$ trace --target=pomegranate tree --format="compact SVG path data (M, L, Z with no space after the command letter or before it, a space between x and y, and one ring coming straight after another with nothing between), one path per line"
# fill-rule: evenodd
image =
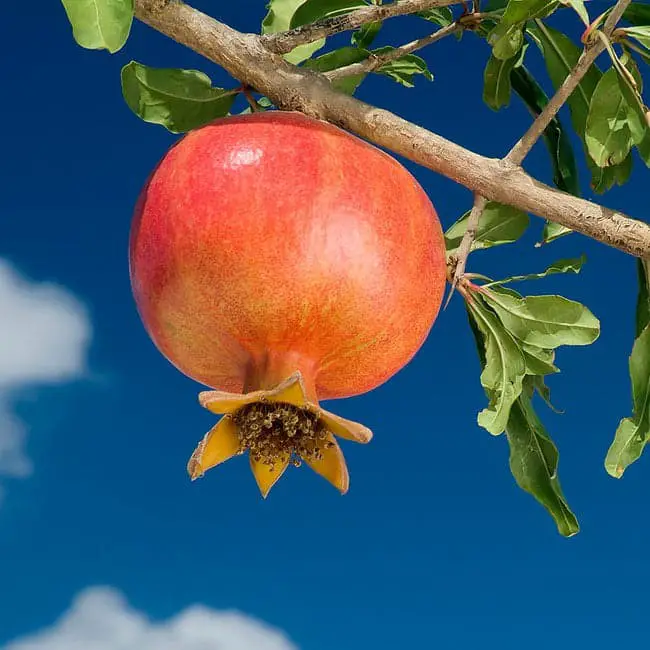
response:
M443 234L437 215L423 189L403 166L380 150L330 124L300 114L275 111L220 119L188 134L168 151L147 181L136 206L130 242L130 266L133 291L144 325L160 351L183 373L214 389L200 394L201 405L223 417L205 436L190 459L188 470L192 479L235 455L248 451L253 474L264 497L290 464L304 462L344 493L350 485L345 461L334 436L363 443L372 438L370 429L321 409L318 401L362 394L384 383L411 359L425 339L440 309L446 272Z

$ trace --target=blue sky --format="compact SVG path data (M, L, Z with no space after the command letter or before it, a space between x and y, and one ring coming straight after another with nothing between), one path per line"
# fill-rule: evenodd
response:
M333 411L371 426L376 435L370 446L345 445L352 485L345 498L307 469L290 471L263 502L244 459L235 459L194 484L185 476L186 459L215 418L197 404L198 385L178 373L154 348L141 326L131 298L127 264L127 241L133 203L148 173L175 137L134 117L121 99L118 70L132 58L152 66L198 68L222 86L234 83L215 66L137 23L126 49L114 57L76 47L60 3L52 2L35 11L29 3L8 3L0 29L4 51L12 58L1 67L3 148L0 165L0 385L0 650L242 650L299 650L493 647L607 647L639 641L647 612L650 460L643 458L619 482L606 475L602 461L620 418L631 413L627 359L632 344L636 270L632 259L575 235L535 250L542 223L536 218L523 245L474 254L468 268L494 277L540 270L553 259L586 253L589 261L579 277L552 278L526 288L541 293L559 292L587 304L602 321L602 337L590 348L561 350L557 360L563 372L549 381L563 416L539 409L560 450L560 470L565 493L581 521L582 533L566 541L540 506L516 486L507 466L507 442L478 428L475 415L484 405L478 362L461 300L456 295L414 361L388 383L367 395L326 405ZM480 104L486 46L470 35L460 44L449 38L424 53L437 80L408 91L381 77L365 84L359 94L485 155L503 155L530 122L517 100L506 112L493 113ZM408 165L429 193L447 227L471 204L470 192L431 172ZM242 30L256 30L264 14L263 1L204 2L194 4ZM647 170L637 163L631 184L607 194L606 203L647 220ZM427 24L399 18L385 32L397 43L427 32ZM525 164L538 178L550 178L545 149L538 145Z

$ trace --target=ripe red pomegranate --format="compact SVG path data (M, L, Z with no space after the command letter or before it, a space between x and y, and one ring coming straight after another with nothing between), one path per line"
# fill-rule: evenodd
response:
M445 283L444 237L434 208L413 176L391 156L332 125L295 113L275 111L220 119L185 136L168 151L150 177L138 201L131 232L130 264L133 292L144 324L159 350L183 373L217 390L200 394L201 405L225 417L202 439L187 468L193 479L234 455L248 451L253 472L264 497L291 462L303 461L345 493L349 483L345 461L333 435L365 443L373 436L367 428L320 409L319 400L359 395L385 382L414 356L426 337L439 311Z

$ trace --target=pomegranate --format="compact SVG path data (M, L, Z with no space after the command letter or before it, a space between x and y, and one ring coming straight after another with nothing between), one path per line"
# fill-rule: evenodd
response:
M192 479L235 455L249 451L251 468L264 498L289 465L303 461L344 493L350 485L345 461L334 436L365 443L373 437L369 429L319 408L319 401L362 394L385 382L412 358L425 339L439 311L445 284L445 256L442 230L435 211L423 189L403 166L380 150L330 124L296 113L274 111L220 119L186 135L167 152L148 180L136 206L130 241L130 270L134 296L145 327L162 354L183 373L216 390L200 393L200 404L223 417L205 436L190 459L188 470Z

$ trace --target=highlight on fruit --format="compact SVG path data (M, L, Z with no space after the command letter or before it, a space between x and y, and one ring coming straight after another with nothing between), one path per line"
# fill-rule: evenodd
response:
M440 308L446 277L445 245L441 226L432 203L412 175L391 156L333 125L292 112L271 111L219 119L182 137L164 156L147 181L136 205L130 240L130 271L134 297L146 330L162 354L184 374L213 389L199 394L200 404L221 417L193 452L187 468L192 480L234 456L248 452L252 472L264 498L290 465L306 464L345 494L350 478L337 438L363 443L371 441L370 429L320 408L320 401L364 394L382 384L409 362L427 337Z

